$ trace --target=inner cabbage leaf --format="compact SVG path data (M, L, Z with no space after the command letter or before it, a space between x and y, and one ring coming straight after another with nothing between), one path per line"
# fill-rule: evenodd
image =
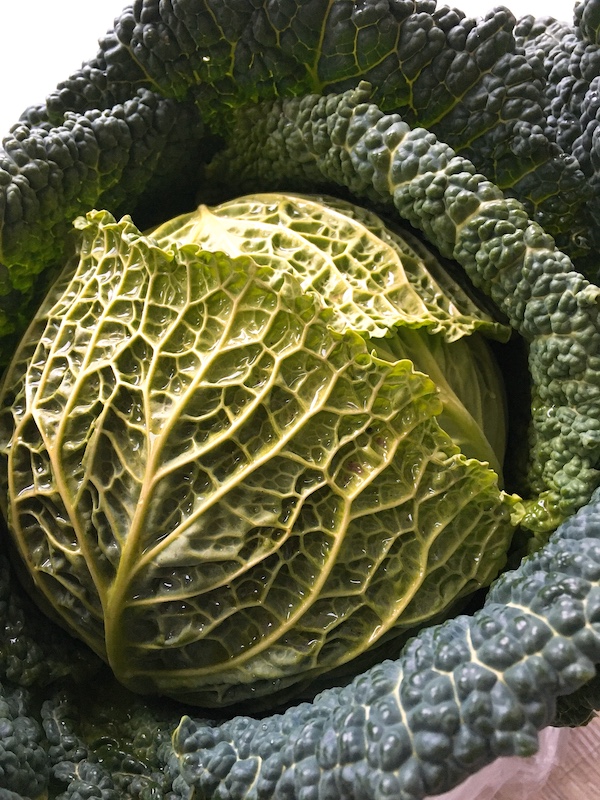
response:
M226 212L219 219L234 222L227 254L223 241L176 235L182 219L143 236L127 217L118 222L106 212L93 212L75 222L81 237L78 257L50 292L17 351L0 390L1 503L20 559L31 576L37 602L107 661L120 681L134 691L163 694L204 706L226 705L251 698L274 704L289 691L357 657L375 645L447 612L457 599L489 583L504 564L519 509L519 499L504 492L488 462L466 456L439 421L461 422L440 386L458 333L482 330L501 337L504 330L465 300L457 286L446 292L433 276L420 300L397 252L356 218L319 204L318 217L302 210L305 198L242 200L251 221ZM404 324L410 336L431 336L445 356L434 355L433 379L407 356L398 333ZM303 249L274 218L284 207L309 244ZM428 283L418 255L413 271L419 286ZM464 393L476 394L488 379L470 384ZM423 344L414 344L410 352L417 362ZM474 425L476 410L464 412ZM203 209L195 216L216 217Z
M500 476L505 453L506 425L502 377L482 335L503 342L512 335L509 327L490 317L447 272L429 250L409 231L394 232L373 212L338 199L264 193L240 197L213 208L202 205L196 210L170 220L152 232L160 247L193 242L210 251L222 251L233 257L249 254L257 263L272 266L275 270L292 271L305 291L315 291L321 303L334 312L329 323L336 330L361 332L382 357L393 361L408 357L418 369L434 378L443 406L439 421L465 454L488 462Z

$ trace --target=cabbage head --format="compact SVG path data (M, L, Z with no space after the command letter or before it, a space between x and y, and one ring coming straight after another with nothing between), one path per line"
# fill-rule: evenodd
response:
M502 568L520 510L520 499L503 491L501 472L506 425L501 380L484 336L505 339L509 331L487 315L414 237L389 230L377 216L337 200L281 195L258 195L191 212L142 236L128 217L120 221L100 210L77 220L78 252L47 297L16 352L0 393L1 503L19 560L38 604L109 663L118 679L133 691L161 694L204 706L219 706L251 699L270 704L378 646L448 612L460 598L489 583Z

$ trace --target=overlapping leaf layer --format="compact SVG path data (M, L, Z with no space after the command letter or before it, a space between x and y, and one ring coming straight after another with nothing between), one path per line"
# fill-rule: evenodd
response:
M431 327L432 342L446 323L452 339L465 319L465 334L480 326L502 335L502 328L484 315L475 320L453 302L476 308L457 285L444 309L438 285L410 249L406 260L416 282L429 284L430 315L406 276L396 236L396 250L349 216L303 198L249 198L247 216L236 219L232 235L246 231L245 254L235 258L191 244L166 244L167 231L158 229L153 239L141 236L130 221L116 222L104 211L77 222L82 234L80 263L51 291L6 376L1 415L5 510L22 557L51 611L110 663L120 680L137 691L160 692L209 706L277 693L354 658L376 642L443 613L462 595L490 582L504 562L517 501L498 489L499 476L483 462L463 456L453 438L440 427L448 415L475 451L494 452L473 415L464 409L450 386L444 392L404 354L400 325ZM262 216L276 216L278 207L295 216L300 236ZM387 336L388 358L379 357L365 327ZM232 220L202 212L215 236ZM460 341L446 345L449 359L468 360ZM470 384L464 395L480 398L495 387ZM372 274L363 266L372 256L378 268ZM354 292L374 300L358 306ZM376 300L378 281L388 285ZM167 226L173 241L177 223ZM314 216L299 214L305 204Z

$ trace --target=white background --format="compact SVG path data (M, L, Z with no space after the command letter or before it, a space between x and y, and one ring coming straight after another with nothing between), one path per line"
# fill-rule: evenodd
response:
M95 55L99 38L112 27L114 19L127 4L127 0L0 0L0 138L4 135L26 107L39 102L62 80ZM518 17L530 12L536 16L551 15L570 22L572 18L572 2L568 0L513 0L506 3ZM447 4L456 6L471 15L481 15L499 3L491 0L446 0Z

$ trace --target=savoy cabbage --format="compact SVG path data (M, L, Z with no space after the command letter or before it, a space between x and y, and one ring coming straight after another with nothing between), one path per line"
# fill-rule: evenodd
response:
M166 695L207 707L248 700L271 706L295 687L353 659L380 642L448 612L461 597L489 584L503 566L523 504L499 486L505 431L502 380L481 331L504 339L511 332L481 311L430 255L428 266L401 236L386 230L379 218L348 204L331 206L307 197L255 195L173 219L146 237L130 222L97 212L75 222L82 233L78 259L51 289L16 352L0 392L1 507L43 605L108 663L121 683L137 692Z
M578 3L572 26L530 17L517 21L503 8L476 20L429 0L360 3L222 0L135 1L101 42L97 56L61 84L42 106L29 108L5 140L0 158L2 358L9 362L19 339L72 248L71 221L94 207L110 209L77 224L84 234L101 219L128 239L133 251L144 238L122 214L130 214L142 230L196 206L196 196L276 189L351 193L352 200L398 214L421 232L444 257L455 260L520 336L527 349L531 390L526 409L530 449L523 503L502 497L542 539L558 525L548 544L496 581L479 612L430 626L409 642L398 659L378 663L347 685L323 692L313 701L264 718L190 719L190 706L141 699L119 687L89 650L43 619L14 581L13 567L31 590L29 572L3 563L0 610L3 628L0 746L0 790L7 797L193 797L397 797L409 800L445 790L498 755L533 753L538 729L556 719L558 698L589 685L600 657L598 638L598 465L600 458L599 344L597 246L598 2ZM72 524L57 501L69 495L69 473L59 491L46 463L59 456L40 439L25 375L42 376L47 352L55 385L42 403L47 420L73 427L71 466L78 467L93 419L116 409L97 389L135 384L147 352L128 352L114 372L111 335L130 326L130 297L111 326L99 326L96 396L67 418L58 406L81 397L59 382L81 367L69 340L69 313L90 308L77 322L90 333L101 311L92 294L83 304L63 302L63 348L53 352L60 297L47 295L56 324L46 339L39 317L21 348L5 390L15 411L4 412L4 442L22 412L23 460L7 479L32 478L17 487L16 503L36 497L35 516L23 514L20 525L34 535L22 549L59 577L63 615L87 613L91 640L101 641L91 583L72 564L82 558ZM84 562L93 565L95 585L108 585L120 559L119 543L110 537L87 542ZM119 499L118 481L135 481L136 458L103 459L100 446L95 471ZM366 360L393 373L398 353L378 342ZM103 531L127 528L106 525L102 504L84 499L81 508ZM96 252L107 274L120 258L102 233ZM155 337L171 312L168 298L148 323ZM169 240L165 252L198 256L198 246ZM204 261L229 271L236 258L211 254ZM156 498L157 513L172 524L178 511ZM114 425L132 421L136 403L124 403ZM178 369L165 370L165 401L177 384ZM116 502L110 511L120 524L132 508ZM279 271L281 286L299 286L297 277ZM90 289L101 287L103 275L92 268ZM129 590L125 579L107 599ZM46 518L51 537L40 532L39 520ZM82 262L91 263L95 253L82 251ZM87 483L88 500L100 495ZM588 695L580 719L589 714Z

